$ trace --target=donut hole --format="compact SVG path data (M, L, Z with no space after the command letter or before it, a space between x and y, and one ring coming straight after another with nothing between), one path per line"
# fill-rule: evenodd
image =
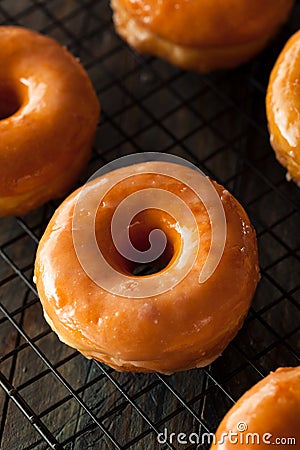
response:
M164 250L160 256L152 261L143 263L137 262L128 261L128 267L129 271L132 275L139 276L143 276L155 274L161 271L166 268L172 259L174 255L174 246L168 239ZM132 244L138 251L145 252L150 249L149 235L152 230L147 229L147 226L139 224L136 228L135 232L129 234L132 234L131 239Z
M6 119L12 116L19 110L22 105L22 97L19 92L17 88L10 83L4 81L0 82L0 120Z
M141 276L147 276L158 273L166 268L175 259L180 246L181 238L175 226L177 222L170 215L160 210L152 209L148 209L137 214L132 220L128 227L129 237L129 242L126 238L123 248L128 248L129 244L137 250L141 252L147 252L150 246L149 236L151 231L159 229L166 235L166 245L164 248L160 247L162 253L158 257L148 262L135 262L134 258L128 259L119 253L112 240L110 231L111 215L108 214L107 217L102 216L102 226L96 229L97 242L100 250L106 261L117 271L126 275Z
M127 271L132 275L137 276L145 276L158 273L166 268L173 259L176 252L176 244L179 234L175 230L174 225L175 221L169 214L155 209L149 209L136 215L133 219L129 227L129 236L132 246L137 250L141 252L147 252L150 248L151 245L149 239L150 233L154 230L160 230L166 235L166 245L162 253L157 258L152 260L149 262L136 262L124 259Z

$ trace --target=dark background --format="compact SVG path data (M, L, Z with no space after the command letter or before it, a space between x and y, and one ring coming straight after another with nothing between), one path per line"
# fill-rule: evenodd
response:
M279 366L293 366L299 364L300 248L300 188L285 180L285 171L276 161L270 146L265 117L265 92L270 71L279 52L289 36L300 24L300 7L298 1L288 22L265 51L248 64L232 71L203 76L181 71L156 58L137 55L118 38L113 29L108 1L69 0L23 1L0 0L0 23L22 25L52 36L79 58L89 73L102 105L101 123L98 128L92 160L82 177L81 183L97 168L119 156L142 151L161 151L178 155L194 163L231 191L245 207L257 231L258 237L262 278L244 327L220 358L207 368L180 373L167 377L154 374L121 374L95 362L87 360L75 351L59 342L44 320L32 277L36 247L46 225L60 201L52 202L25 217L0 219L0 385L0 450L61 448L78 450L95 449L124 449L207 448L207 446L159 445L155 436L166 427L169 433L214 431L225 413L240 396L257 381Z

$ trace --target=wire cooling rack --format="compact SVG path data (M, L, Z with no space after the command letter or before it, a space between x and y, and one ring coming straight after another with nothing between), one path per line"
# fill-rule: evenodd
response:
M193 442L181 445L176 438L181 433L201 435L206 432L213 432L225 413L240 396L257 381L279 366L299 365L300 297L299 265L300 253L300 189L285 180L285 171L276 161L270 147L265 117L264 99L269 73L278 53L289 35L300 26L300 6L296 4L290 20L265 52L238 70L202 76L181 71L153 57L142 57L130 49L118 38L113 29L108 1L70 0L27 0L16 2L0 0L0 23L22 25L52 36L79 58L89 73L102 104L102 115L96 138L92 160L81 181L97 168L119 156L142 151L161 151L178 155L198 165L201 169L228 188L243 203L258 233L262 278L244 327L220 358L207 368L180 373L169 377L156 374L120 374L99 363L87 360L78 353L59 342L44 320L32 277L36 247L48 221L59 202L52 202L25 217L0 219L0 228L0 392L0 446L2 450L59 449L207 449L210 445Z

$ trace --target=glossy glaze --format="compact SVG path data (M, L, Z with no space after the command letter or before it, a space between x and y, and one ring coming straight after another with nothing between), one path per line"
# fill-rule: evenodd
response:
M270 38L287 18L295 0L266 0L262 1L232 0L111 0L111 4L114 11L114 21L117 32L131 45L139 51L156 55L166 59L176 65L185 69L203 72L220 69L232 68L247 61L266 46Z
M288 41L278 58L271 73L266 100L267 116L271 143L276 153L277 158L288 171L288 175L297 182L300 183L300 87L300 32L296 32Z
M84 69L69 52L52 39L19 27L0 27L0 64L3 69L0 76L0 100L2 104L0 112L3 118L5 112L9 112L10 106L5 106L5 102L9 102L7 92L11 93L9 97L18 99L19 106L13 114L0 120L0 215L19 215L53 198L61 195L74 183L89 157L93 138L99 114L99 103L90 81Z
M293 4L293 0L267 0L261 1L257 0L249 2L248 0L187 0L119 0L129 14L157 35L182 45L208 47L233 46L251 41L270 34L284 21Z
M235 450L244 449L261 450L273 448L298 448L300 440L300 431L299 427L300 419L300 367L293 368L280 368L270 374L246 392L230 410L223 419L217 431L216 436L218 442L221 438L222 434L232 432L237 434L233 437L238 439L237 443L230 443L228 438L224 442L212 445L211 450ZM256 436L254 443L250 440L248 444L245 443L247 433L258 433L260 440L258 443ZM281 440L276 443L276 439L293 438L296 440L294 444L281 443ZM247 425L247 430L243 432L238 432L237 425L242 422ZM265 438L267 442L263 442L263 435L268 434ZM242 443L241 435L243 435L244 443Z
M87 229L91 205L108 183L116 181L118 176L129 177L110 191L103 200L96 218L96 235L102 252L118 272L126 273L133 285L137 278L129 273L129 266L114 250L110 233L111 218L120 201L137 191L155 186L180 197L189 206L197 221L197 228L201 237L201 245L195 261L186 277L173 288L161 294L143 298L127 298L109 293L94 282L85 272L77 259L72 238L72 222L75 206L81 191L77 190L58 209L51 220L39 245L35 267L36 284L47 320L62 341L76 348L88 357L92 357L120 370L172 372L205 365L217 358L240 328L250 305L259 277L256 240L255 233L244 210L232 196L220 186L214 183L225 210L227 225L227 237L224 252L220 263L214 273L206 282L199 284L199 276L211 244L211 226L206 210L193 191L180 182L166 176L144 174L137 176L142 166L137 165L115 171L92 182L84 201L84 207L80 209L82 233ZM141 219L147 229L161 225L174 249L171 261L159 274L144 277L158 284L168 269L172 276L178 264L183 235L172 220L162 212L149 210ZM143 169L159 172L162 168L172 174L175 165L167 163L144 163ZM185 173L195 172L190 169L180 168ZM182 255L187 259L191 249ZM111 286L115 284L115 277L111 277Z

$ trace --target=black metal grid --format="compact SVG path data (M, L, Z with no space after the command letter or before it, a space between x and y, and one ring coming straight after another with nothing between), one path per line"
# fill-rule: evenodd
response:
M137 55L118 38L113 29L110 10L107 0L27 0L16 2L0 0L0 25L19 24L53 36L80 58L91 77L102 105L101 123L98 128L92 160L81 181L97 168L118 156L141 151L163 151L181 156L193 162L231 191L246 208L257 231L259 244L262 279L243 329L218 360L205 369L189 371L168 377L155 374L120 374L99 363L87 360L75 351L60 343L44 321L32 276L36 247L46 225L59 202L52 202L24 217L0 219L0 383L3 389L0 393L0 446L2 450L25 449L127 449L208 448L208 445L158 444L157 434L167 428L169 434L213 432L225 413L243 392L278 366L298 365L300 345L300 288L299 275L300 243L300 189L285 180L285 172L277 162L270 147L265 117L264 99L269 73L278 53L288 37L300 25L300 5L296 4L289 22L265 52L238 70L202 76L181 71L156 58Z

